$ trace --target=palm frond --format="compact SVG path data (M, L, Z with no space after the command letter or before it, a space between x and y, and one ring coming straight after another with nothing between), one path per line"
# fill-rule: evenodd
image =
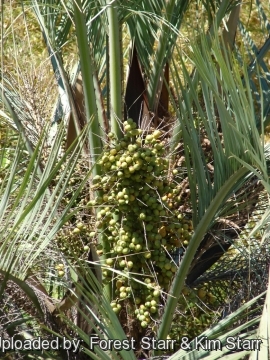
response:
M180 108L177 120L181 122L186 162L191 194L194 232L178 270L168 300L165 308L164 319L158 333L158 338L164 338L168 333L170 321L185 280L193 260L199 261L195 256L206 233L213 225L223 205L233 194L235 190L235 185L252 171L256 176L261 175L267 185L267 169L263 149L254 119L255 115L253 101L248 88L244 90L239 73L233 75L234 71L228 58L223 55L220 44L215 37L211 42L211 52L209 43L204 36L202 40L202 47L192 46L192 60L195 64L204 102L205 110L199 101L196 90L183 63L182 67L189 93L192 98L192 103L186 93L179 77L175 86L179 88L179 94L182 94L184 105L179 97ZM213 184L210 180L210 175L206 163L200 140L201 127L205 128L206 136L210 140L213 157L214 167ZM222 129L222 143L219 135L218 126ZM222 93L219 89L219 84L222 80ZM195 103L195 113L191 111Z

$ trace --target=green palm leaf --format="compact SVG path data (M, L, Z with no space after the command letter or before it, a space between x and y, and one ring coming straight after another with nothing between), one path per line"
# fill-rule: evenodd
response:
M187 275L197 250L205 235L213 225L223 205L235 190L236 184L246 176L251 171L263 179L267 187L267 169L263 150L255 122L255 114L252 97L249 88L244 89L239 73L235 73L228 58L224 58L216 36L212 41L211 47L204 36L201 42L203 47L192 46L192 58L198 73L198 83L201 87L202 95L204 100L205 110L201 106L197 95L197 91L182 63L183 70L190 97L186 96L186 92L179 77L175 81L175 86L179 88L179 94L183 95L183 100L179 97L180 108L178 118L181 124L192 202L193 223L195 230L184 257L177 271L167 302L157 338L165 339L168 333L173 314ZM202 125L206 131L206 136L210 140L214 163L214 175L213 184L210 180L199 138ZM222 130L224 144L222 146L216 124L216 115ZM199 119L194 118L193 102L195 106L195 113ZM219 83L222 83L222 92L219 91ZM217 116L215 112L215 105L217 110ZM211 56L215 57L215 63Z

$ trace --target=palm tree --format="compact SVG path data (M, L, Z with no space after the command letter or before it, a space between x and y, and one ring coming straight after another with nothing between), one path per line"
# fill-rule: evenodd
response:
M48 136L50 123L41 134L33 134L36 119L32 119L33 127L26 127L29 117L25 109L27 102L2 70L2 99L5 109L1 114L15 129L16 152L9 144L1 157L3 169L7 168L9 176L3 178L1 209L3 223L0 268L3 275L0 295L5 302L9 298L8 278L16 283L35 306L35 311L23 309L39 321L47 314L46 330L64 337L66 327L86 344L84 351L86 358L118 358L118 354L112 350L109 355L99 347L90 352L88 335L92 331L100 337L115 339L126 339L124 328L130 315L122 309L120 320L114 312L120 302L115 302L114 281L104 280L105 271L133 280L144 290L139 277L107 265L112 257L104 223L92 234L86 229L82 240L97 236L97 245L85 243L74 260L59 244L62 240L65 248L80 234L84 234L82 228L89 219L101 218L103 201L96 200L107 194L100 182L104 176L104 153L127 139L127 135L133 122L122 122L131 116L145 137L141 147L151 150L163 132L167 154L170 159L169 170L161 173L168 185L170 181L191 194L184 202L181 196L170 221L176 221L175 216L190 209L193 231L185 237L188 245L182 243L175 247L185 252L176 269L173 283L162 287L165 293L161 320L153 334L159 339L167 339L174 313L184 285L192 286L228 249L239 234L232 226L243 227L258 201L259 194L264 187L268 192L267 154L268 148L262 146L260 136L268 110L266 91L267 77L257 68L263 109L254 99L255 82L251 75L254 67L244 65L240 73L232 52L224 47L216 29L228 11L235 16L240 7L228 8L226 1L222 1L214 17L209 18L210 33L200 35L200 45L191 43L188 53L181 53L178 40L179 30L188 8L188 1L148 2L137 3L72 1L65 4L59 1L31 1L31 5L42 32L56 79L59 95L51 117L55 123L61 116L62 122L53 141ZM122 103L123 89L121 47L121 28L127 26L132 45L124 107ZM70 80L65 65L65 43L69 37L75 37L78 55ZM55 272L46 272L39 261L43 259L48 265L51 257L60 275L63 268L70 269L66 279L73 285L63 281L56 287ZM69 196L69 182L74 179L75 165L87 164L82 180ZM221 323L223 330L254 302L255 298L238 312ZM65 232L69 225L74 227L67 235L58 237L58 247L53 255L51 246L60 230ZM172 132L166 122L169 117L169 96L176 119ZM158 227L162 233L162 216L170 214L169 203L163 202ZM119 223L126 217L123 206L118 212L114 212L113 223ZM257 317L236 329L240 332L260 321ZM60 301L55 303L52 296L55 290L65 293ZM123 350L119 353L122 358L135 358L135 353ZM185 64L185 59L195 66L192 78ZM250 201L250 210L246 206L246 195L256 192ZM61 142L65 137L67 150L61 154ZM207 336L217 336L217 327L207 332ZM140 132L131 133L131 143L140 136ZM18 322L25 324L27 319L20 315ZM24 332L31 335L32 329L26 326ZM163 131L151 131L152 124ZM173 83L172 90L169 85L169 72ZM182 153L186 162L180 166ZM50 352L43 356L53 357L54 353ZM235 28L231 26L231 33L234 38ZM220 335L221 342L225 342L225 335ZM63 198L67 198L67 204L63 207ZM131 303L132 297L127 297L126 303ZM52 283L50 292L45 285ZM146 333L142 326L140 337ZM14 165L6 166L8 159ZM16 304L13 289L11 297ZM130 176L129 187L134 185ZM103 280L99 278L103 267ZM83 353L73 357L83 358ZM87 206L82 198L87 197ZM62 352L63 359L68 354Z

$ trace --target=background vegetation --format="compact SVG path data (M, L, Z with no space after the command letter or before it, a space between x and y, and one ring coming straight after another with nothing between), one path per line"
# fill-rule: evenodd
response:
M202 334L225 345L227 336L238 336L242 339L263 338L261 350L250 355L263 359L269 358L269 325L267 319L269 296L265 297L268 279L269 249L268 239L269 147L265 133L269 118L269 84L268 61L269 37L268 8L264 2L190 1L32 1L1 2L1 87L0 227L0 336L6 339L26 340L40 336L44 339L80 339L81 347L77 354L62 348L48 351L9 351L0 355L7 359L142 359L166 357L170 359L245 358L252 352L245 347L233 352L224 346L221 351L193 349L195 337ZM136 348L130 351L103 350L99 347L89 348L89 334L106 339L136 339ZM177 341L174 349L143 349L139 343L143 336ZM184 336L190 340L189 352L180 348Z

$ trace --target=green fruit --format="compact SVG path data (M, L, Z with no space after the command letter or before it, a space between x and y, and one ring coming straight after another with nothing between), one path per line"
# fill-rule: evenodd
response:
M118 149L114 148L110 150L110 154L112 155L116 155L117 154L117 150Z
M144 258L146 259L150 259L151 257L151 252L149 251L145 253L144 254Z
M128 124L124 126L124 129L126 132L131 130L132 128L132 126Z
M118 240L120 241L117 241L117 245L118 245L124 248L127 244L126 243L126 242L122 240Z
M113 259L109 258L107 259L106 260L106 264L110 266L113 265L114 261Z
M174 264L172 264L171 266L171 270L174 274L177 270L177 266Z
M152 230L153 230L154 226L151 224L147 224L145 227L147 232L148 230L148 232Z
M112 309L117 315L119 313L121 309L120 309L117 307L113 307Z
M147 217L146 216L145 213L140 213L139 218L143 220Z
M125 267L126 265L126 261L125 260L121 260L119 263L120 268L121 267Z
M160 290L154 290L153 295L155 297L159 297L161 293Z
M162 134L163 133L159 130L155 130L152 135L153 138L156 139L160 138L160 137Z
M135 247L135 251L138 252L142 250L142 245L140 244L136 244Z
M159 249L161 246L161 241L159 240L155 240L154 244L155 248Z
M122 254L123 248L124 247L118 246L117 245L116 249L115 249L117 254Z
M127 266L130 270L133 266L133 262L132 261L128 261L127 264Z
M135 244L134 243L130 243L129 246L130 249L133 250L135 249Z
M127 293L125 292L120 292L119 296L120 296L121 299L123 299L127 297Z

